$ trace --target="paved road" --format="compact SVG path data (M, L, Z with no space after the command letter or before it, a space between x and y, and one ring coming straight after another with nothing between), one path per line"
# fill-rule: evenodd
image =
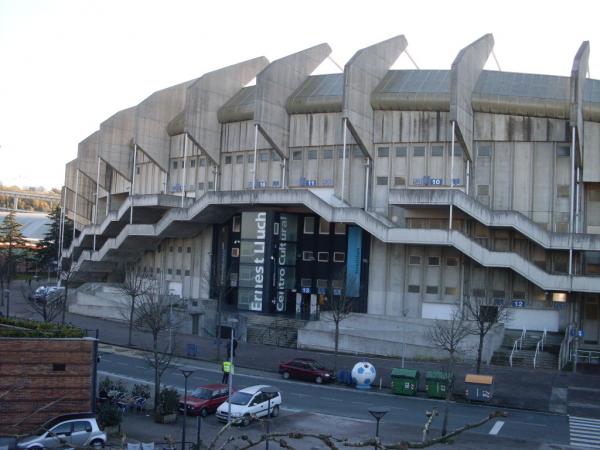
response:
M246 369L238 369L234 379L234 384L237 388L255 384L270 383L281 389L284 402L284 410L291 412L315 412L333 416L367 420L372 420L368 413L368 408L374 406L389 408L389 412L385 417L386 424L396 424L400 426L422 427L425 419L425 412L434 408L443 411L444 403L439 401L419 398L401 397L374 391L366 392L344 387L312 384L302 382L283 380L275 374ZM520 440L532 443L548 443L565 445L569 444L569 424L566 416L516 410L509 410L508 417L493 421L477 429L469 432ZM141 381L151 383L153 376L152 371L141 357L103 351L99 369L102 374L116 374L132 381ZM449 408L449 429L478 421L496 409L482 405L452 403ZM189 386L220 382L221 372L216 365L204 362L199 362L191 365L197 369L190 379ZM183 377L175 367L167 371L163 379L164 383L183 389ZM439 430L442 420L438 420L432 429Z

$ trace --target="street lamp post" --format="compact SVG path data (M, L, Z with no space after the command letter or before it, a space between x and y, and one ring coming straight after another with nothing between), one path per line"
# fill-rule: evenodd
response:
M379 441L379 423L382 418L389 412L389 410L385 408L371 408L370 410L369 408L369 412L376 420L376 433L375 437L377 444ZM377 448L377 446L374 447Z
M228 321L231 325L230 342L230 372L228 378L228 425L231 426L231 401L232 383L234 372L234 366L233 362L234 354L234 343L235 325L239 321L235 318L229 318Z
M270 405L271 399L274 395L278 393L278 390L271 386L267 386L263 388L260 391L268 395L268 404L266 424L266 431L267 437L265 441L265 450L269 450L269 440L268 436L270 432L270 424L271 412Z
M181 367L180 371L183 375L185 380L184 383L184 399L183 403L184 407L184 416L183 420L182 433L181 450L185 450L186 436L187 409L187 387L188 379L193 373L195 369L185 367Z

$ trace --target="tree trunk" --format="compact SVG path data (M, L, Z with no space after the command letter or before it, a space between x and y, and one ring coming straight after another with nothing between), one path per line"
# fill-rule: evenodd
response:
M338 320L335 321L335 322L334 351L334 373L337 373L337 361L339 345L339 325L340 325Z
M484 337L486 337L482 334L480 334L479 337L479 343L477 357L476 373L479 374L481 369L482 352L483 346Z
M65 284L65 292L64 301L62 307L62 313L61 324L65 325L65 319L66 311L68 307L68 281L66 281Z
M132 340L133 324L134 320L135 304L135 296L131 296L131 304L129 320L128 341L128 346L132 346Z

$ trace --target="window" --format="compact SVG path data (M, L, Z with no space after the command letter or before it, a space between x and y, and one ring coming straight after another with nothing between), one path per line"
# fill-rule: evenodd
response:
M186 251L187 251L188 254L190 254L192 249L190 249L192 248L188 246Z
M485 289L478 288L474 288L473 290L472 288L472 295L476 297L481 297L481 298L485 297Z
M321 157L325 160L329 160L333 159L333 150L331 149L324 149L322 154L323 156Z
M426 293L429 294L438 294L438 286L427 286L426 289Z
M190 270L185 270L184 275L186 276L190 276Z
M254 154L250 153L247 156L247 162L250 163L254 163Z
M90 432L92 431L92 427L90 423L86 421L75 421L77 422L73 422L73 431L74 433L81 432Z
M480 145L478 148L478 157L490 157L491 155L491 146L489 145Z
M408 285L408 292L411 293L420 293L420 286L418 285Z
M513 294L513 299L525 299L525 293L521 291L514 291Z
M388 177L382 176L378 176L376 179L376 181L377 185L382 186L387 186L388 184Z
M505 298L505 291L499 290L493 290L492 295L494 298L503 299Z
M157 267L156 269L156 273L159 274L160 274L161 270L160 267Z
M172 275L172 269L170 268L167 269L167 274L170 275Z
M191 159L190 162L190 167L193 168L194 168L196 164L196 160L195 159Z
M454 296L458 295L459 291L458 287L446 287L445 290L445 295L449 295Z
M241 229L241 216L234 216L232 222L232 232L234 232L239 233Z
M327 252L318 252L318 262L329 262L329 253Z
M272 183L272 187L278 188L279 186L280 188L280 181L278 180L273 180Z
M295 161L302 160L302 151L293 151L292 158Z
M173 245L172 247L171 245L169 248L170 253L173 253L174 249Z
M225 159L225 164L231 164L232 160L232 157L230 156L226 156Z
M488 196L489 194L489 185L478 185L477 188L477 195L482 196Z
M136 166L136 174L138 174L139 176L140 172L140 166Z
M556 150L557 156L558 157L569 157L570 155L570 147L568 146L560 145L562 146L558 146Z
M236 155L236 164L243 164L243 155Z
M396 147L396 157L406 157L407 153L407 149L406 146L398 146L400 147Z
M325 279L317 279L316 284L317 288L327 288L328 286L328 281Z
M342 223L335 223L334 228L334 233L337 235L345 235L346 233L346 224Z
M198 161L199 167L204 167L205 165L205 160L206 162L205 158L200 158Z
M570 195L569 185L558 185L557 188L557 196L560 197L569 197Z
M176 269L176 275L181 275L181 270L180 269Z
M410 255L409 258L409 265L420 265L421 263L421 258L420 256Z
M312 287L312 281L311 279L303 278L301 280L301 287Z
M322 218L320 218L319 225L319 234L326 235L328 235L330 227L329 222Z
M431 156L434 157L442 157L443 155L443 146L439 145L433 145L431 148Z
M182 159L181 162L180 167L181 165L182 170L185 166L185 160Z
M178 163L177 161L173 161L172 163L172 167L173 169L177 169L178 167Z
M182 253L183 248L180 246L177 251L178 253Z
M199 182L198 185L198 190L204 190L204 182Z
M425 155L425 147L423 146L415 146L413 149L413 156L416 157L424 157Z
M378 147L377 152L377 156L380 157L389 157L389 147Z
M281 158L279 154L275 151L273 151L272 154L272 161L281 161Z
M309 150L308 153L308 160L317 160L318 155L317 154L317 150Z
M269 160L268 152L260 152L259 156L259 160L262 162L265 162Z
M231 256L235 258L239 257L240 251L241 250L237 247L233 247L231 251Z
M456 142L455 141L454 150L454 157L462 157L463 153L463 150L460 144ZM448 154L451 155L452 153L452 149L451 144L448 150Z
M52 370L56 372L57 371L63 371L63 373L66 369L66 364L62 363L54 363L52 367Z
M333 262L338 263L344 263L345 261L345 253L343 252L334 252L333 255Z
M406 178L404 177L394 177L394 185L399 186L405 186L406 184Z
M440 264L440 258L436 256L432 257L428 257L428 266L439 266Z
M72 422L67 422L69 423L62 423L58 425L51 430L51 433L55 435L63 435L71 432Z
M312 251L303 251L303 261L314 261L314 252Z
M208 190L214 190L214 183L213 181L209 181L208 184Z
M446 265L450 267L453 267L458 266L458 258L454 257L448 257L446 260Z
M304 226L303 230L304 234L314 234L314 232L315 218L309 216L304 218Z

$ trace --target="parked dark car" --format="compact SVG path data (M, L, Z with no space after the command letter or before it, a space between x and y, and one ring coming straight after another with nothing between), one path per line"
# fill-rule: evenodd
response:
M217 410L218 407L228 399L228 386L224 384L212 384L199 387L195 389L182 400L179 403L179 411L183 413L184 409L184 401L187 406L187 414L191 416L200 415L204 417Z
M279 372L284 379L294 378L304 380L313 381L319 384L327 382L331 382L335 381L335 373L330 369L326 368L316 361L312 359L298 358L287 362L281 363L279 367Z

